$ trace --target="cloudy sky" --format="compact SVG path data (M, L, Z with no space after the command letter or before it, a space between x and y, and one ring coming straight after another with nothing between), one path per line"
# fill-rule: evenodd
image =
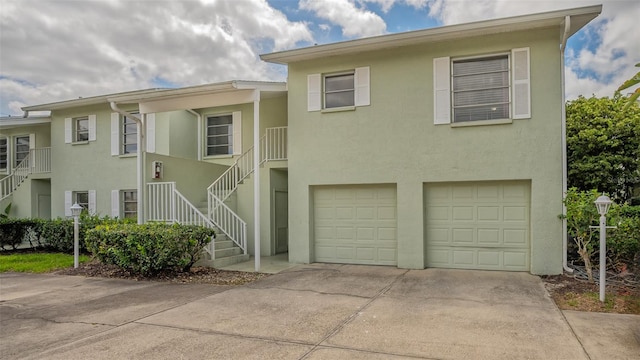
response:
M22 106L125 91L158 87L178 87L237 79L250 80L285 80L287 68L260 62L258 54L338 41L473 21L598 4L603 3L603 14L569 40L566 61L567 95L570 99L582 95L611 96L616 87L639 70L632 66L640 61L640 43L636 29L640 14L640 0L310 0L0 0L0 116L21 115Z

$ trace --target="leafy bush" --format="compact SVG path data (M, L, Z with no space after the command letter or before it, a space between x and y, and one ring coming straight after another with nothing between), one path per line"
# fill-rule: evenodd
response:
M153 223L141 225L134 224L112 225L103 225L87 231L85 239L87 249L103 263L113 264L137 274L148 276L167 270L188 271L194 263L198 260L203 247L210 242L211 238L216 233L211 229L187 225L172 225Z
M624 205L611 210L611 216L614 224L618 228L607 231L607 245L608 255L613 263L618 266L627 265L634 267L640 266L635 260L640 254L640 206L634 206Z
M53 220L44 221L42 226L40 246L47 249L67 253L72 253L74 245L74 220L58 218ZM121 223L131 223L130 219L118 219L107 217L100 218L99 216L94 216L83 213L79 219L79 244L81 252L87 252L85 243L81 240L85 238L87 230L92 229L100 225L111 225Z
M6 218L0 218L0 247L5 250L9 247L16 249L18 245L22 243L25 239L31 242L38 238L41 230L42 222L37 219L26 219Z

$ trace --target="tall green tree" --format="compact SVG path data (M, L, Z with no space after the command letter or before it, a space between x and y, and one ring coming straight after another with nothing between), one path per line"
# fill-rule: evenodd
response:
M617 93L613 98L580 97L575 100L567 102L567 146L568 168L568 185L585 191L595 189L609 193L615 199L620 202L625 201L632 197L634 188L640 186L640 109L636 101L627 106L629 100Z

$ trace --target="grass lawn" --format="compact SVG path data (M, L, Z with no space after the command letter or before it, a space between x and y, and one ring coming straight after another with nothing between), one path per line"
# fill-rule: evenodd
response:
M49 272L58 269L73 267L74 259L73 255L58 253L19 253L17 254L0 254L0 272L20 272L43 273ZM81 263L89 261L89 256L84 255L80 255L79 262Z

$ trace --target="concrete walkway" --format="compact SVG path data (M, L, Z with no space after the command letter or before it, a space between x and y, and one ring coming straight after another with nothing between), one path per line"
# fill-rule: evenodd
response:
M0 359L11 359L289 359L640 359L640 316L558 311L538 277L522 273L445 270L406 270L386 267L314 264L296 267L245 286L231 287L204 285L187 285L64 276L0 273Z

